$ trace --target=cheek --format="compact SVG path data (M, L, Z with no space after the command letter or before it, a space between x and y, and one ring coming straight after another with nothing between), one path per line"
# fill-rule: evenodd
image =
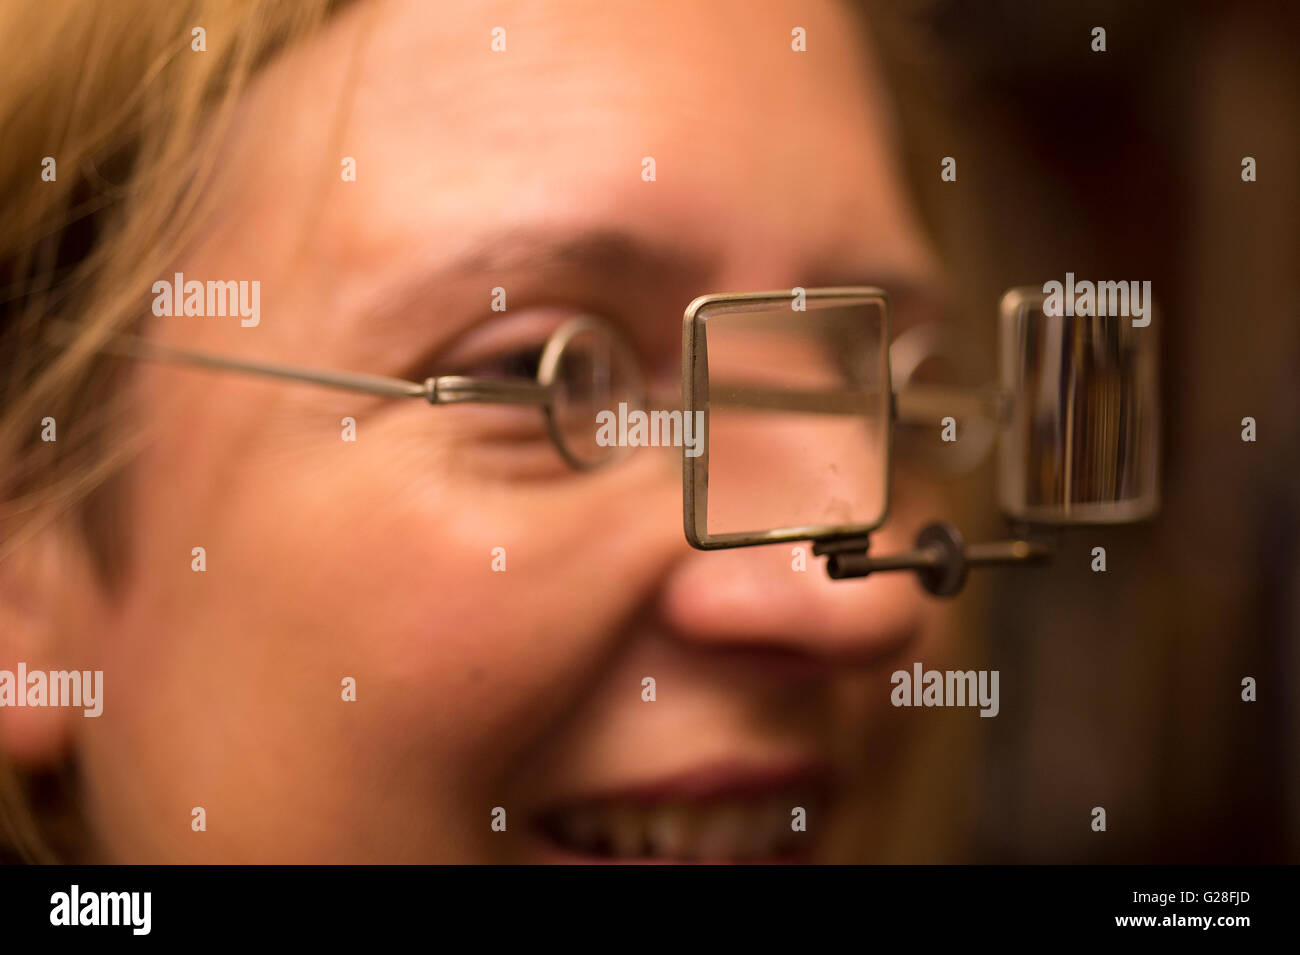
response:
M652 587L670 551L680 545L680 491L667 470L644 461L639 471L563 477L553 481L516 483L430 469L428 476L404 484L383 466L350 471L337 485L332 504L296 509L291 532L278 531L259 560L293 568L291 593L272 592L267 599L290 618L277 629L311 627L322 659L352 662L384 695L384 707L398 725L410 726L449 759L461 760L477 774L494 771L568 703L587 672L608 651L630 611Z
M154 787L152 814L174 818L198 804L243 818L247 833L272 832L282 843L329 844L319 827L366 802L427 814L430 805L453 817L474 790L488 788L573 700L587 673L617 640L627 615L651 589L669 554L682 547L677 464L644 456L609 471L542 482L491 481L390 453L403 436L373 426L355 446L294 451L293 465L264 451L251 453L195 500L154 472L169 492L141 502L137 576L104 664L110 686L130 686L99 743L104 773L117 753ZM338 828L377 837L384 815L372 806L365 825ZM197 541L205 545L207 570L194 572L189 553ZM355 681L355 702L343 700L345 678ZM409 818L394 820L394 831L411 832ZM386 779L385 792L366 783Z

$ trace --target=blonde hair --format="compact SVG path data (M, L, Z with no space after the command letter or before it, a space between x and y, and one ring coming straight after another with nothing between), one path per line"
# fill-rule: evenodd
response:
M71 519L80 526L101 577L110 587L124 570L113 545L120 540L120 510L112 506L112 479L136 447L115 426L123 411L114 380L121 371L99 354L104 343L142 315L145 293L202 217L204 190L216 158L200 146L202 137L220 134L249 78L279 50L313 31L346 0L121 0L93 5L71 0L12 0L0 6L0 61L8 66L0 91L0 126L6 134L0 154L0 330L0 562L11 558L34 533L51 522ZM0 754L0 855L47 863L76 850L77 838L52 834L77 827L37 817L70 800L37 789L66 782L69 774L22 774ZM57 349L49 347L48 331L54 322L72 323L76 332ZM45 417L56 421L57 441L40 440Z

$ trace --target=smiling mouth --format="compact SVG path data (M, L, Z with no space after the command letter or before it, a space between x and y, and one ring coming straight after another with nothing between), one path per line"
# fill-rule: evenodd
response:
M539 830L560 856L573 861L671 863L794 863L810 861L825 819L827 781L819 773L782 773L779 780L755 773L722 771L683 777L666 784L560 806L538 817Z

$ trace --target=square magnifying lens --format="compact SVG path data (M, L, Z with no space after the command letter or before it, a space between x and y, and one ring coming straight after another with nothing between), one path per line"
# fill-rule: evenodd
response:
M1131 523L1152 518L1160 508L1160 410L1158 368L1158 324L1140 323L1104 307L1101 315L1049 314L1042 289L1027 287L1007 290L1000 305L1001 388L1012 401L1000 435L1000 500L1003 512L1015 522L1052 526Z
M889 358L889 307L887 293L875 287L840 287L701 296L685 310L683 330L683 402L686 415L702 423L703 435L694 455L684 455L684 530L690 545L700 549L716 549L782 542L866 535L885 522L889 503L891 400Z

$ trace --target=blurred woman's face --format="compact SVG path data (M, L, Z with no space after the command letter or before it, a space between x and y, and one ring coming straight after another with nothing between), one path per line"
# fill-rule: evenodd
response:
M843 808L870 767L867 744L888 700L888 673L931 625L910 575L832 584L814 561L796 571L789 546L698 553L682 540L679 448L647 448L597 472L569 470L532 409L430 406L164 365L135 368L140 424L156 437L128 476L130 574L121 599L77 598L63 613L87 634L75 665L105 670L105 715L75 727L90 818L106 859L130 861L539 861L611 857L695 860L834 858L848 846ZM418 378L441 372L512 375L564 318L595 312L627 335L652 381L671 391L680 380L681 310L702 292L923 280L929 266L891 161L878 86L850 10L835 2L398 2L361 3L258 76L226 141L212 144L218 210L175 266L188 278L261 281L261 319L155 318L148 334L164 342L252 359ZM807 832L791 830L792 808L807 810ZM806 30L806 53L791 49L794 28ZM343 441L343 418L356 419L356 441ZM192 570L193 548L205 548L206 571ZM505 289L507 310L493 311L493 289ZM504 27L505 51L492 50L493 28ZM655 678L655 701L643 700L643 678ZM355 182L342 179L345 157L355 159Z

